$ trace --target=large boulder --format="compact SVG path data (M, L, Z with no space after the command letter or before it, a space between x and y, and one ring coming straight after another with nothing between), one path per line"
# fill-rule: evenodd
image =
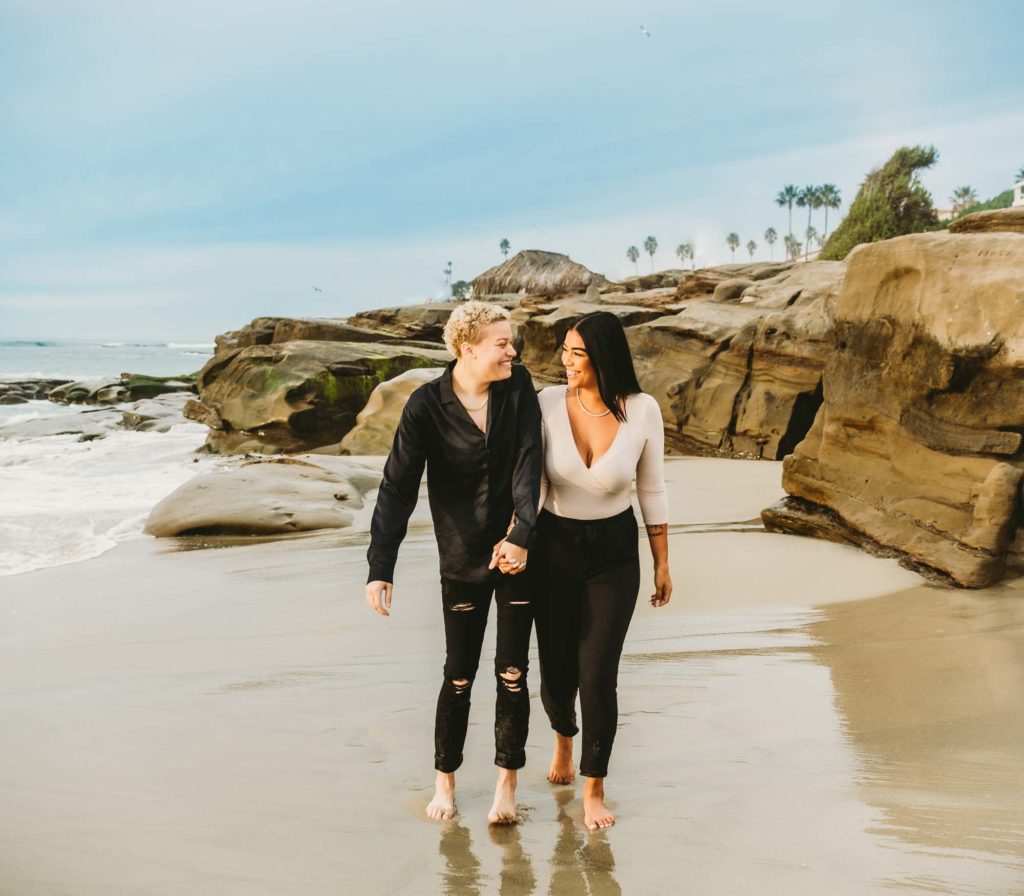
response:
M642 387L659 401L666 426L666 443L673 450L685 453L777 459L790 452L808 430L821 399L820 380L825 361L832 347L832 332L825 311L843 277L844 265L835 262L777 266L764 265L743 271L745 284L738 294L730 289L716 299L713 292L723 283L736 282L735 271L722 271L722 277L698 272L711 294L696 295L678 303L680 311L626 329ZM763 272L774 276L755 280Z
M398 345L297 340L230 350L212 358L199 374L200 400L185 405L185 416L210 426L208 449L218 453L295 451L306 450L338 442L351 428L376 385L412 368L442 366L451 358L446 351Z
M1017 547L1024 419L1024 233L963 234L928 233L860 246L850 255L844 285L833 306L835 349L828 354L823 379L824 402L807 436L784 463L783 484L790 497L762 515L768 528L864 543L902 558L906 564L963 586L982 587L1002 578Z
M409 397L417 388L435 379L443 373L444 368L419 368L408 371L382 383L375 388L365 406L357 415L356 424L341 441L338 452L343 455L387 455L390 451L399 419Z
M183 484L153 508L144 527L145 533L158 537L193 535L274 535L329 528L339 528L351 525L356 511L362 507L364 494L379 484L379 473L348 460L318 456L256 459L235 468L202 474Z

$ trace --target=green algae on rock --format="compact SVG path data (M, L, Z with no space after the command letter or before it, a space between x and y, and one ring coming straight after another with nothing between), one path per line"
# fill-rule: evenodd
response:
M224 351L213 359L200 372L198 379L200 400L187 403L184 416L204 423L211 428L206 447L217 453L297 451L337 444L354 424L357 415L376 386L412 368L443 366L451 357L443 350L398 345L306 340L295 340L287 342L250 346Z

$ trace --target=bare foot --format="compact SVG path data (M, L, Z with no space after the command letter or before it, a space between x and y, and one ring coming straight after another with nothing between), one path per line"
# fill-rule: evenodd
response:
M556 733L554 750L550 769L547 777L551 783L562 785L573 783L575 777L575 769L573 763L573 738Z
M438 771L436 776L435 795L426 808L426 815L433 820L451 820L455 814L455 777L454 773L446 773Z
M493 804L488 815L488 823L493 824L516 824L518 820L515 801L517 774L516 770L501 769L499 769Z
M583 793L584 816L584 824L590 830L596 830L611 827L615 822L615 818L608 810L605 805L604 778L587 778Z

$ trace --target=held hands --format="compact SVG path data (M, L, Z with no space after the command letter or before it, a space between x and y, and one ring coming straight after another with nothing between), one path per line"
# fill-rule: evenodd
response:
M657 608L664 606L670 601L673 588L668 568L655 568L655 592L650 599L651 605Z
M503 539L494 545L491 560L488 568L493 570L496 566L504 575L515 575L521 572L526 568L528 551Z
M365 591L367 602L374 611L385 617L390 616L390 610L392 599L393 583L376 580L367 583Z

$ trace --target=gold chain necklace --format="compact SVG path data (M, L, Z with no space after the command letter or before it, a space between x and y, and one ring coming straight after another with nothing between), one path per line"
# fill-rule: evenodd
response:
M460 397L459 400L462 405L467 412L473 413L481 410L488 404L489 398L489 392L482 403L478 407L470 408Z

